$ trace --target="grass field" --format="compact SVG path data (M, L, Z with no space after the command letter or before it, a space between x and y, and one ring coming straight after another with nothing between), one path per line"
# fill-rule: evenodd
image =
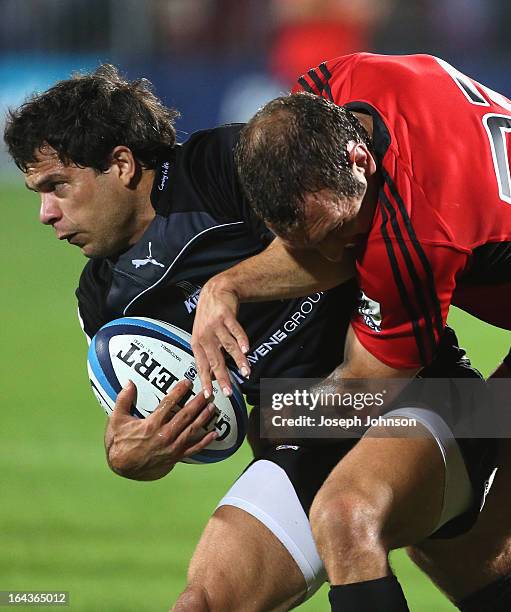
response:
M72 611L136 612L166 610L183 586L187 563L200 533L215 504L250 458L246 447L230 460L216 466L178 466L168 478L151 484L124 480L110 473L104 462L102 440L105 418L89 389L85 367L86 343L77 322L74 290L83 261L79 252L55 240L52 230L37 225L38 197L17 187L2 185L0 191L2 211L1 248L2 300L2 347L0 359L2 410L0 469L1 490L0 519L0 590L69 590ZM453 322L476 365L486 372L509 347L508 335L473 321L461 313L454 313ZM406 591L412 612L446 612L454 609L400 553L395 553L393 563ZM314 612L328 609L324 590L300 609Z

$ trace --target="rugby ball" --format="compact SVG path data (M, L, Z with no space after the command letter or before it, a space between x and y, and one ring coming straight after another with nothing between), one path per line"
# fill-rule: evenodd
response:
M88 353L88 372L94 395L109 416L113 410L117 395L130 379L137 386L137 398L131 412L134 417L145 418L154 411L162 399L178 381L187 378L193 383L189 398L201 391L201 385L190 343L191 335L177 327L162 321L140 317L127 317L114 320L103 326L92 339ZM224 396L217 383L213 382L214 402L218 412L214 426L219 436L200 452L182 461L189 463L211 463L220 461L230 456L240 447L246 434L247 414L245 402L236 382L231 375L233 393L228 399Z

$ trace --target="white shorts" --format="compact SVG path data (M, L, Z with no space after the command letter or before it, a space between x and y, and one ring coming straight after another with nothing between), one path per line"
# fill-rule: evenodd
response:
M229 505L242 509L262 522L283 544L302 572L307 586L307 599L326 581L326 573L314 542L308 518L297 493L286 471L275 462L265 459L261 459L254 462L239 478L217 506ZM443 506L439 521L432 533L452 519L465 511L471 506L473 498L472 485L459 447L445 421L435 413L427 409L411 408L401 408L385 414L386 417L399 416L414 418L428 430L437 443L445 464L445 485ZM299 452L299 447L284 445L276 449L288 453Z

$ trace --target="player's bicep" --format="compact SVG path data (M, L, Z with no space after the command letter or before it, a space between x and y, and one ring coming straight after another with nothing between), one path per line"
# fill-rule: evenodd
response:
M398 368L390 366L382 362L363 345L358 338L352 326L350 326L347 334L345 348L345 356L343 364L334 372L333 376L341 376L342 378L375 379L401 378L406 379L415 376L421 368L420 367L404 368Z

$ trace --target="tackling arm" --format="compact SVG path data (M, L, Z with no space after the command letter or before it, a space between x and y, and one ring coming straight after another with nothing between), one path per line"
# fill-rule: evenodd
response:
M239 302L252 302L294 298L329 289L343 283L353 277L355 273L354 262L349 249L345 251L343 262L332 262L327 260L316 251L310 250L289 250L279 238L275 238L267 248L257 255L241 262L210 280L208 284L230 291L236 295Z
M352 327L350 326L346 340L344 362L327 378L332 380L351 379L386 379L390 378L405 379L413 378L419 372L421 368L395 368L387 365L371 354L362 344L357 337Z
M381 379L398 379L401 384L393 384L386 398L387 405L395 398L406 385L408 380L412 379L422 368L415 368L407 369L390 367L371 354L362 344L357 337L352 327L350 325L346 339L344 361L323 381L314 387L314 391L327 393L338 392L342 385L349 387L349 379L356 379L364 380L364 391L376 393L381 390Z
M314 251L289 251L277 237L264 251L213 277L202 288L197 308L191 342L204 392L207 398L212 393L211 380L213 374L226 396L232 391L222 349L231 355L243 375L248 376L251 368L244 354L248 352L249 340L236 318L240 302L289 299L332 288L354 277L354 263L347 250L342 262L330 262Z

